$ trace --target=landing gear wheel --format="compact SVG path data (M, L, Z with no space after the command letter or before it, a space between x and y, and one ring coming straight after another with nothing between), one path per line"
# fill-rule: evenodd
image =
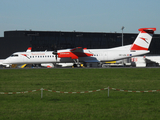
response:
M77 64L72 65L75 67L77 67Z
M80 64L75 64L72 66L76 67L80 67Z

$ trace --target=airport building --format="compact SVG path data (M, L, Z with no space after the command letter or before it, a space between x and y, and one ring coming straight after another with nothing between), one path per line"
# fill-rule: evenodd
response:
M123 33L123 44L122 41L122 33L110 33L90 32L79 32L75 31L71 32L59 31L23 31L17 30L15 31L5 31L4 33L4 37L0 37L0 59L4 59L11 55L12 53L20 51L26 51L28 47L32 47L32 51L46 51L44 50L52 51L60 49L62 49L80 47L91 49L110 48L125 45L132 44L136 38L139 32L135 33ZM150 50L150 55L160 55L160 34L154 34L149 50Z

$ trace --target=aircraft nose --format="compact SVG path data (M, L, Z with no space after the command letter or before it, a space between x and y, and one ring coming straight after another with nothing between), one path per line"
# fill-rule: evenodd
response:
M5 64L9 63L10 59L9 61L9 58L6 59L2 62Z

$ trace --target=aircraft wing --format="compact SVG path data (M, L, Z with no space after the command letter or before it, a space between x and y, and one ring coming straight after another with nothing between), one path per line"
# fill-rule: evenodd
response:
M84 62L85 62L88 63L86 62L90 63L94 63L101 62L96 59L94 60L84 60Z
M83 48L81 47L77 47L70 50L72 52L83 52Z
M149 63L153 62L153 61L147 58L144 58L144 59L146 63Z
M144 58L147 64L148 63L156 63L160 64L160 57L144 57Z

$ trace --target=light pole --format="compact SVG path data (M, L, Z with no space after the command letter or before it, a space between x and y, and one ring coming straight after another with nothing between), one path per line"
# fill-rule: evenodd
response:
M121 29L122 31L122 47L123 45L123 31L124 27L123 25ZM124 65L124 58L122 61L123 67Z
M121 29L122 31L122 47L123 45L123 31L124 27L123 25Z

